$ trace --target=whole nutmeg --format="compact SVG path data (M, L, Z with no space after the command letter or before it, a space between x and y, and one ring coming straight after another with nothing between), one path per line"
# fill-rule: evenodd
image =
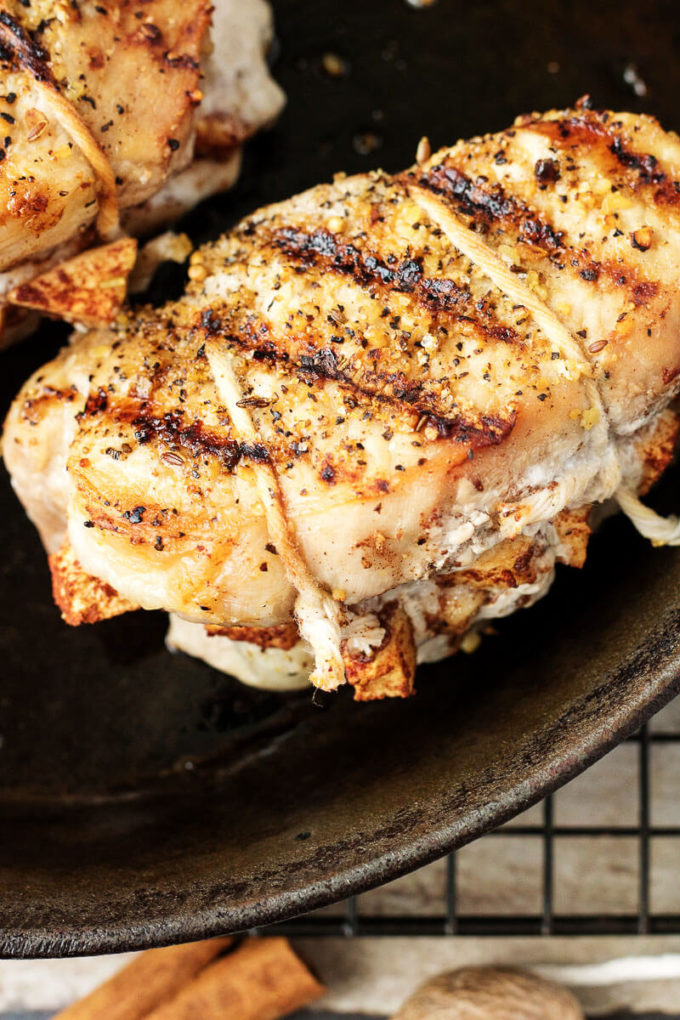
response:
M524 972L504 968L480 967L462 969L441 975L428 981L417 990L394 1016L391 1020L584 1020L584 1015L575 997L566 989L554 983Z

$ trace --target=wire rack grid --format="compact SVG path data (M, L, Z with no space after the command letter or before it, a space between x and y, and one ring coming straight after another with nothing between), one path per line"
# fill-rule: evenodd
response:
M623 935L680 933L680 798L674 796L680 762L680 698L643 729L575 781L520 817L436 863L379 889L275 926L278 932L296 936L503 935Z

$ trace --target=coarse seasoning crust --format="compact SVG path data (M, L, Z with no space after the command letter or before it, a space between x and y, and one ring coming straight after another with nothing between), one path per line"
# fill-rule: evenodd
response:
M0 116L8 125L0 171L0 205L4 212L0 220L0 266L3 270L29 256L70 239L74 231L93 221L104 198L114 204L106 228L114 226L118 208L136 205L157 192L170 172L191 157L188 148L198 94L201 48L210 24L210 4L203 0L186 0L179 13L175 0L154 0L152 10L144 0L116 0L105 5L34 0L28 7L18 0L9 0L0 12L0 37L4 95L0 99Z
M295 618L313 650L321 627L359 698L411 693L415 661L448 655L486 620L532 602L548 590L557 561L583 565L590 507L625 485L631 492L647 486L671 458L678 424L668 405L680 381L678 182L680 178L680 142L650 118L591 110L583 103L576 109L520 118L509 131L459 143L392 177L381 172L345 177L258 212L193 256L184 298L85 334L28 382L9 413L4 448L16 489L52 550L67 539L82 567L137 605L168 610L210 632L209 648L232 642L275 648L280 662ZM314 604L299 601L305 585ZM273 521L286 529L275 541Z
M52 579L52 591L54 600L61 611L64 621L73 627L84 623L94 623L117 616L139 608L120 596L111 586L84 572L78 563L69 544L67 543L48 558Z
M241 143L278 113L284 98L266 69L264 52L270 32L269 8L263 0L221 0L216 6L205 0L110 0L103 4L90 0L4 0L0 5L0 304L0 341L7 342L31 324L23 308L31 308L93 325L92 309L102 313L96 323L106 323L123 301L127 272L121 274L119 291L110 290L107 302L88 301L82 316L51 288L50 273L65 266L68 275L72 259L85 249L119 239L121 232L146 233L172 221L201 199L232 186L239 172ZM36 304L33 284L40 293Z
M20 284L10 292L9 300L14 305L56 315L65 320L94 326L113 321L126 298L128 277L135 263L137 251L136 239L124 237L105 245L89 249L24 283Z

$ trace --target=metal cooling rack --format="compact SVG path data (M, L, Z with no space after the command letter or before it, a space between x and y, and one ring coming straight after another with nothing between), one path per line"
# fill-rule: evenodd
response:
M636 748L637 823L632 825L555 824L555 794L541 804L542 817L536 822L506 825L471 845L470 850L501 835L515 841L515 847L520 851L522 838L538 837L542 846L540 885L542 902L539 910L500 916L487 913L470 913L460 909L458 853L448 855L439 910L401 915L382 912L377 916L365 911L366 898L374 893L348 899L337 915L329 916L328 908L275 926L277 932L295 936L433 936L454 934L484 936L519 935L620 935L680 933L680 902L660 903L657 893L653 911L650 890L650 849L657 839L672 840L680 874L680 824L653 824L650 808L650 760L655 748L673 744L680 752L680 713L676 712L678 732L662 732L646 727L625 744ZM636 859L637 911L625 913L572 913L556 908L556 846L579 837L596 840L610 839L615 850L612 866L616 869L616 857L625 839L628 860L633 850ZM586 869L591 865L585 854L577 865ZM678 796L678 819L680 823L680 800Z

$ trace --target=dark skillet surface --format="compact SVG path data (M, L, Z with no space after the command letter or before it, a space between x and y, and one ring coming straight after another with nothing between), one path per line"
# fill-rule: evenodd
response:
M112 951L190 939L280 919L398 876L499 824L584 768L674 695L680 675L680 551L650 549L623 520L612 520L595 540L585 571L561 571L552 594L538 606L502 622L478 653L421 670L415 700L357 707L344 692L314 708L308 695L280 696L251 691L195 661L165 652L163 615L138 613L79 631L65 627L52 604L44 555L3 474L0 498L4 535L0 574L0 950L10 956L64 955ZM334 171L407 166L423 132L437 145L507 125L519 112L568 104L587 91L598 105L655 112L667 127L678 127L680 12L674 2L563 3L490 0L464 5L445 0L428 10L413 10L402 0L345 0L341 3L282 0L276 5L280 52L275 71L290 100L278 127L252 145L239 189L196 210L185 225L197 240L214 236L251 209L328 178ZM34 340L1 354L3 410L27 375L63 342L64 330L48 324ZM324 52L336 52L351 65L348 76L332 79L319 66ZM633 61L650 91L638 98L622 73ZM154 289L159 297L181 285L176 274L164 273ZM369 132L381 147L366 155L356 137ZM678 471L665 484L665 506L672 507Z

